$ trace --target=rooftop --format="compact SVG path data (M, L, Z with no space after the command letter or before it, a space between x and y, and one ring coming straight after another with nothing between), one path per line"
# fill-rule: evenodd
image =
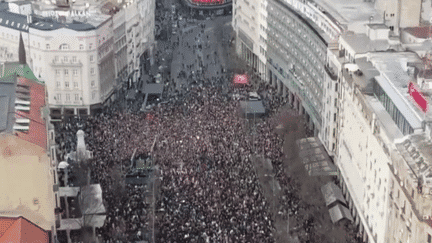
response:
M408 92L408 84L412 81L414 81L414 74L408 74L408 66L414 66L419 65L423 66L423 63L417 54L409 52L379 52L368 54L368 58L382 75L375 78L380 85L397 107L413 128L414 130L421 129L421 123L424 119L425 114L414 104ZM431 117L431 111L426 112L426 116ZM430 98L426 97L430 103Z
M0 116L0 124L8 124L9 128L6 132L12 133L15 129L15 134L25 140L43 148L47 148L47 134L45 120L43 119L42 112L45 106L45 85L37 81L36 78L27 65L22 65L18 63L5 63L3 73L9 75L0 79L0 87L4 88L4 90L0 90L0 99L6 100L10 107L7 114ZM3 106L0 112L5 113L6 111L6 106ZM12 131L10 128L10 124L12 124ZM23 76L17 76L17 74L21 75ZM4 92L2 97L2 91ZM0 126L0 131L2 130Z
M420 134L416 134L410 135L407 139L395 145L401 154L405 161L411 169L415 178L422 178L423 175L430 180L432 177L430 174L431 165L432 161L432 143L427 137L425 133ZM432 185L430 184L427 186L432 187Z
M368 24L368 26L372 29L388 29L388 27L384 24L380 23L377 23L373 24Z
M356 31L361 28L363 30L358 32L365 32L366 27L363 24L374 23L382 23L382 15L375 10L373 2L366 2L362 0L352 0L348 1L344 0L315 0L316 3L335 19L340 25L347 26L349 31L350 30ZM372 20L370 19L372 16Z
M431 38L432 28L431 26L425 26L421 27L409 27L402 30L405 31L410 34L418 38L425 39Z
M53 179L50 170L50 160L43 148L26 141L13 135L5 135L0 137L0 173L0 209L3 216L12 217L22 216L28 219L45 230L51 230L51 227L55 225L54 208Z
M3 26L11 29L20 30L18 31L28 32L29 25L28 27L27 23L27 17L24 15L13 13L6 10L0 10L0 26Z
M45 243L43 242L49 243L49 237L48 233L30 221L21 216L17 218L0 217L0 242L36 242Z
M341 37L355 52L357 54L365 53L371 51L384 51L390 48L390 46L387 40L370 40L370 38L365 34L359 34L349 31L342 34Z
M372 93L372 79L380 74L366 58L364 57L365 58L360 58L356 59L356 64L348 67L349 64L345 64L344 68L346 68L341 72L344 76L346 81L351 84L352 82L359 87L361 91L368 93ZM361 75L360 73L356 73L357 70L361 70ZM348 68L348 71L345 69Z

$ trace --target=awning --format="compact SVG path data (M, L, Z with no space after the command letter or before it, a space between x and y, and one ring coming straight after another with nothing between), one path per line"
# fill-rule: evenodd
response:
M80 192L80 187L59 187L59 196L62 197L77 197L79 190Z
M321 142L315 137L306 138L297 140L296 142L299 149L299 155L303 164L304 164L306 170L309 176L333 176L337 175L337 169L335 165L334 165Z
M82 204L82 213L86 215L93 214L101 214L106 213L105 206L104 208L102 197L102 190L100 184L94 184L86 186L85 186L81 188Z
M256 116L258 117L266 114L265 109L262 103L262 101L240 101L240 106L242 110L242 113L246 115L244 116L251 117Z
M328 210L332 221L335 224L339 222L339 221L343 219L347 219L353 222L353 219L350 212L346 207L339 204L337 204Z
M164 85L161 83L148 83L150 84L146 84L143 88L143 93L146 94L154 94L161 95L163 92Z
M345 205L347 205L342 193L341 189L334 183L332 182L330 182L321 187L321 191L325 200L326 204L327 207L334 203L338 201L344 204Z

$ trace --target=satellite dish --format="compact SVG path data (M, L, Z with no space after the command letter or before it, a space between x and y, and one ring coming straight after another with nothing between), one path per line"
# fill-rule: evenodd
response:
M59 163L58 168L59 169L64 169L68 167L70 165L65 161L63 161Z

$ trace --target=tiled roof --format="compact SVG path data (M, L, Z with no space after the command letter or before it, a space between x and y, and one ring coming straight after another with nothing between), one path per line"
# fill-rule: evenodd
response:
M425 39L430 38L432 32L432 28L428 26L423 26L425 27L413 27L405 28L404 30L410 34L418 38L420 38Z
M13 29L25 32L28 32L29 27L27 24L27 18L25 15L13 13L8 11L2 10L0 10L0 26L2 26Z
M7 242L22 243L29 242L42 243L49 242L49 237L48 233L30 221L21 216L22 217L14 218L0 217L0 242Z

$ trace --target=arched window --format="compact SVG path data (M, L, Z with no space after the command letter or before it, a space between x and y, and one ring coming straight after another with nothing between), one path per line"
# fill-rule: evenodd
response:
M69 45L67 44L61 44L59 48L61 50L69 50Z

